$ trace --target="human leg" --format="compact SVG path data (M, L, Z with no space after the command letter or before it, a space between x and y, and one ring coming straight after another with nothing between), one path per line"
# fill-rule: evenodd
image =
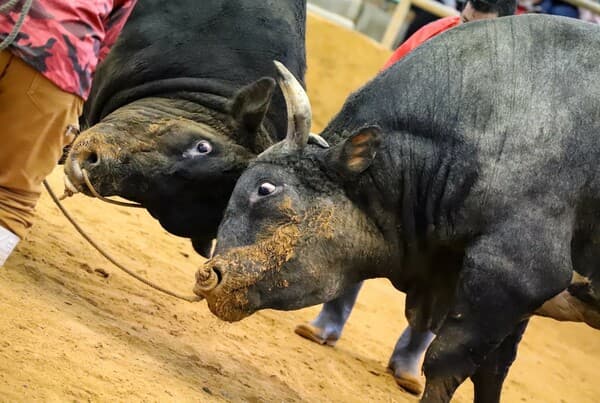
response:
M0 238L3 245L0 260L6 259L14 246L14 240L24 238L32 224L35 206L41 193L41 182L52 170L58 161L63 147L73 139L65 136L67 125L77 125L77 120L84 102L77 96L64 92L34 69L6 50L0 54L0 155L0 225L5 235L10 232L14 236Z
M327 344L333 347L341 335L343 328L352 310L359 292L363 283L361 282L347 291L345 294L335 299L324 304L320 313L312 322L298 325L295 330L298 335L320 344Z
M417 395L423 392L424 385L421 379L421 367L420 365L423 355L433 340L435 335L428 331L420 332L408 326L403 332L396 344L393 352L388 364L388 368L392 371L397 384L402 388L409 392Z

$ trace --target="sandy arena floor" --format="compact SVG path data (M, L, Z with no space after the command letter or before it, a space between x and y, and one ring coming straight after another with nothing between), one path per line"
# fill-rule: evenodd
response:
M60 214L45 194L39 205L39 218L27 241L21 243L15 255L0 272L0 401L260 401L413 402L417 399L400 391L384 368L397 337L406 323L403 317L403 296L384 280L370 281L363 291L341 341L333 348L315 345L292 334L295 324L313 318L319 307L293 312L264 311L236 324L221 323L209 313L205 303L190 304L160 295L124 275L88 246ZM519 356L506 382L503 402L545 402L592 403L600 401L600 334L584 326L534 318L521 345ZM139 273L174 290L189 291L193 285L193 273L201 261L187 241L169 235L143 211L113 207L81 196L69 200L65 203L96 239ZM315 111L315 129L319 130L339 107L348 93L373 76L389 54L356 33L344 31L311 17L308 32L309 71L308 84ZM470 383L460 388L455 401L468 403L473 397ZM61 189L62 169L57 169L50 179L56 189Z

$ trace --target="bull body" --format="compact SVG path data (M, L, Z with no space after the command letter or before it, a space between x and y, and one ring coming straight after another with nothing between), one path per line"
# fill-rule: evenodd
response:
M75 187L87 193L81 170L86 170L95 188L104 196L117 195L142 203L169 232L196 240L195 245L204 246L213 238L234 183L251 158L281 138L277 134L285 133L286 117L284 98L274 83L275 70L271 60L276 59L288 64L296 76L303 82L305 70L305 40L306 0L202 0L187 0L169 4L156 0L139 0L115 45L96 73L90 98L85 104L83 120L89 127L74 144L66 164L66 173Z
M598 235L600 228L600 186L597 161L600 157L600 73L595 63L600 57L600 27L567 19L544 16L521 16L467 24L435 37L353 94L322 134L334 145L328 149L306 145L306 134L291 130L286 140L262 153L238 181L219 230L217 256L198 271L196 292L207 297L212 312L226 320L238 320L262 308L294 309L335 299L362 279L384 276L407 295L406 314L412 327L437 333L423 364L427 380L423 401L448 401L458 386L469 376L474 381L476 401L498 401L503 381L529 317L541 304L568 288L574 271L587 278L586 283L569 289L578 300L600 309L600 281Z

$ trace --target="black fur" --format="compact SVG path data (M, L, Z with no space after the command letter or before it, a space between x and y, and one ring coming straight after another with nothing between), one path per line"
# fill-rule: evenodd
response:
M600 227L600 187L598 162L600 158L600 27L570 19L545 16L518 16L465 24L430 40L349 97L340 112L321 134L333 145L328 151L310 145L298 153L278 144L261 154L237 182L218 234L218 256L205 267L219 271L222 282L206 295L210 309L225 320L238 320L261 308L293 309L332 300L365 278L386 277L399 289L407 293L407 315L411 326L436 332L437 336L427 351L424 368L427 379L423 402L449 401L456 388L469 376L475 381L478 401L498 401L503 381L526 323L522 322L546 301L568 287L574 270L590 279L591 284L577 290L581 299L595 300L599 286L597 235ZM283 225L298 229L298 238L279 267L271 259L261 265L260 257L271 251L265 242ZM258 186L267 181L277 189L267 196L256 195ZM314 209L326 212L325 218L315 218ZM324 229L318 236L313 228Z

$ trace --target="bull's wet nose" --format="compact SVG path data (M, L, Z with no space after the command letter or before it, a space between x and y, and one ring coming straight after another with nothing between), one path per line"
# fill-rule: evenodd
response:
M84 169L89 172L96 171L102 172L104 167L110 165L117 160L122 151L115 139L112 136L100 131L90 129L82 133L72 146L69 155L72 164L78 165L80 169Z

